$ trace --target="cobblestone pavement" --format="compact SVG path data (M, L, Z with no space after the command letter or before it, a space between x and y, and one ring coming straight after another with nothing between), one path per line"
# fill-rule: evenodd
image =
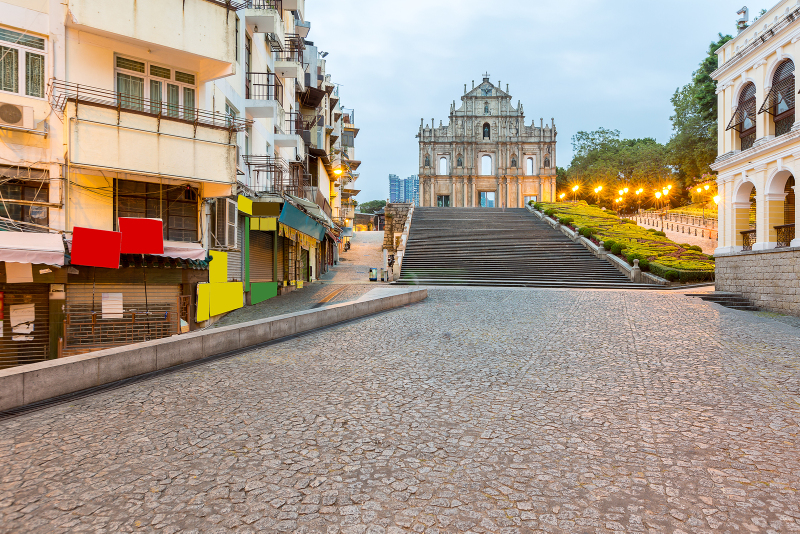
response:
M284 314L308 310L324 301L325 305L329 305L356 300L373 288L388 285L378 282L368 282L368 266L381 268L382 262L382 252L383 232L357 232L352 239L350 250L341 254L339 263L322 276L320 281L304 285L303 289L290 292L255 305L245 307L230 313L217 322L212 327L226 326Z
M340 264L320 278L324 283L363 283L368 280L369 268L379 268L383 267L382 248L384 232L380 231L357 231L351 241L351 249L340 256Z
M751 314L729 310L682 295L660 292L493 289L433 289L425 302L88 397L0 421L0 532L317 532L340 533L463 532L800 533L800 346L798 329Z

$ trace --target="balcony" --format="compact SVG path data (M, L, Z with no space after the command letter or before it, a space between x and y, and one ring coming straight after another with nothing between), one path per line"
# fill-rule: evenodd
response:
M274 119L282 116L284 91L283 85L279 78L273 73L262 73L248 72L246 75L245 96L246 102L245 101L246 112L254 118L270 118Z
M245 129L252 121L233 119L222 114L196 108L189 108L120 94L102 89L52 79L48 93L53 110L68 124L67 139L71 165L150 175L227 184L234 183L236 175L235 154L235 134Z
M246 0L244 12L245 22L248 28L255 33L283 33L283 23L282 19L283 11L283 5L282 0Z
M241 3L222 0L187 0L183 1L143 0L110 0L99 3L95 0L66 0L69 14L66 18L67 26L77 30L122 42L147 51L148 60L173 65L181 65L185 70L197 72L200 80L205 81L233 74L235 59L235 48L233 22L236 14L230 13L245 6Z
M283 0L283 8L288 11L298 11L301 19L304 19L305 7L305 0Z
M302 83L304 79L305 68L303 54L305 47L303 38L295 34L291 34L286 36L284 48L281 52L276 52L275 71L281 78L296 79Z
M295 148L300 152L304 152L304 142L302 137L304 129L303 117L300 113L296 112L286 113L286 117L282 128L276 127L274 139L276 147Z

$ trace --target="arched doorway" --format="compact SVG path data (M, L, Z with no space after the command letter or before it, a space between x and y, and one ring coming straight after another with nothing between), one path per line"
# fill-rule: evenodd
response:
M744 250L752 250L753 246L756 242L756 223L757 217L756 190L754 186L751 182L743 182L740 185L734 197L733 208L734 214L733 218L736 246Z
M783 170L776 173L768 183L765 204L768 223L768 242L779 248L791 246L791 242L795 237L795 177L787 170Z

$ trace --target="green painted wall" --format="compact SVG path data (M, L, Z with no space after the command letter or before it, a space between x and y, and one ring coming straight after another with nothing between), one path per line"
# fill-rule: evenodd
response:
M251 304L256 304L277 296L278 284L277 282L263 282L261 283L255 282L250 283L251 299Z

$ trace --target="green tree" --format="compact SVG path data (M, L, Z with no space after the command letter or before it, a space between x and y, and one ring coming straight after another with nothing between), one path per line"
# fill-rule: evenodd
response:
M568 172L565 168L556 166L556 178L557 190L560 191L563 189L565 189L568 183Z
M716 51L733 37L724 35L720 33L717 40L710 43L705 57L696 71L692 75L692 82L676 90L671 99L675 113L670 117L673 127L673 135L667 145L670 163L674 166L684 187L689 186L703 175L711 172L710 167L717 155L718 113L716 82L711 78L711 74L718 66Z
M382 200L373 200L360 204L360 213L366 213L373 214L386 206L386 201Z

